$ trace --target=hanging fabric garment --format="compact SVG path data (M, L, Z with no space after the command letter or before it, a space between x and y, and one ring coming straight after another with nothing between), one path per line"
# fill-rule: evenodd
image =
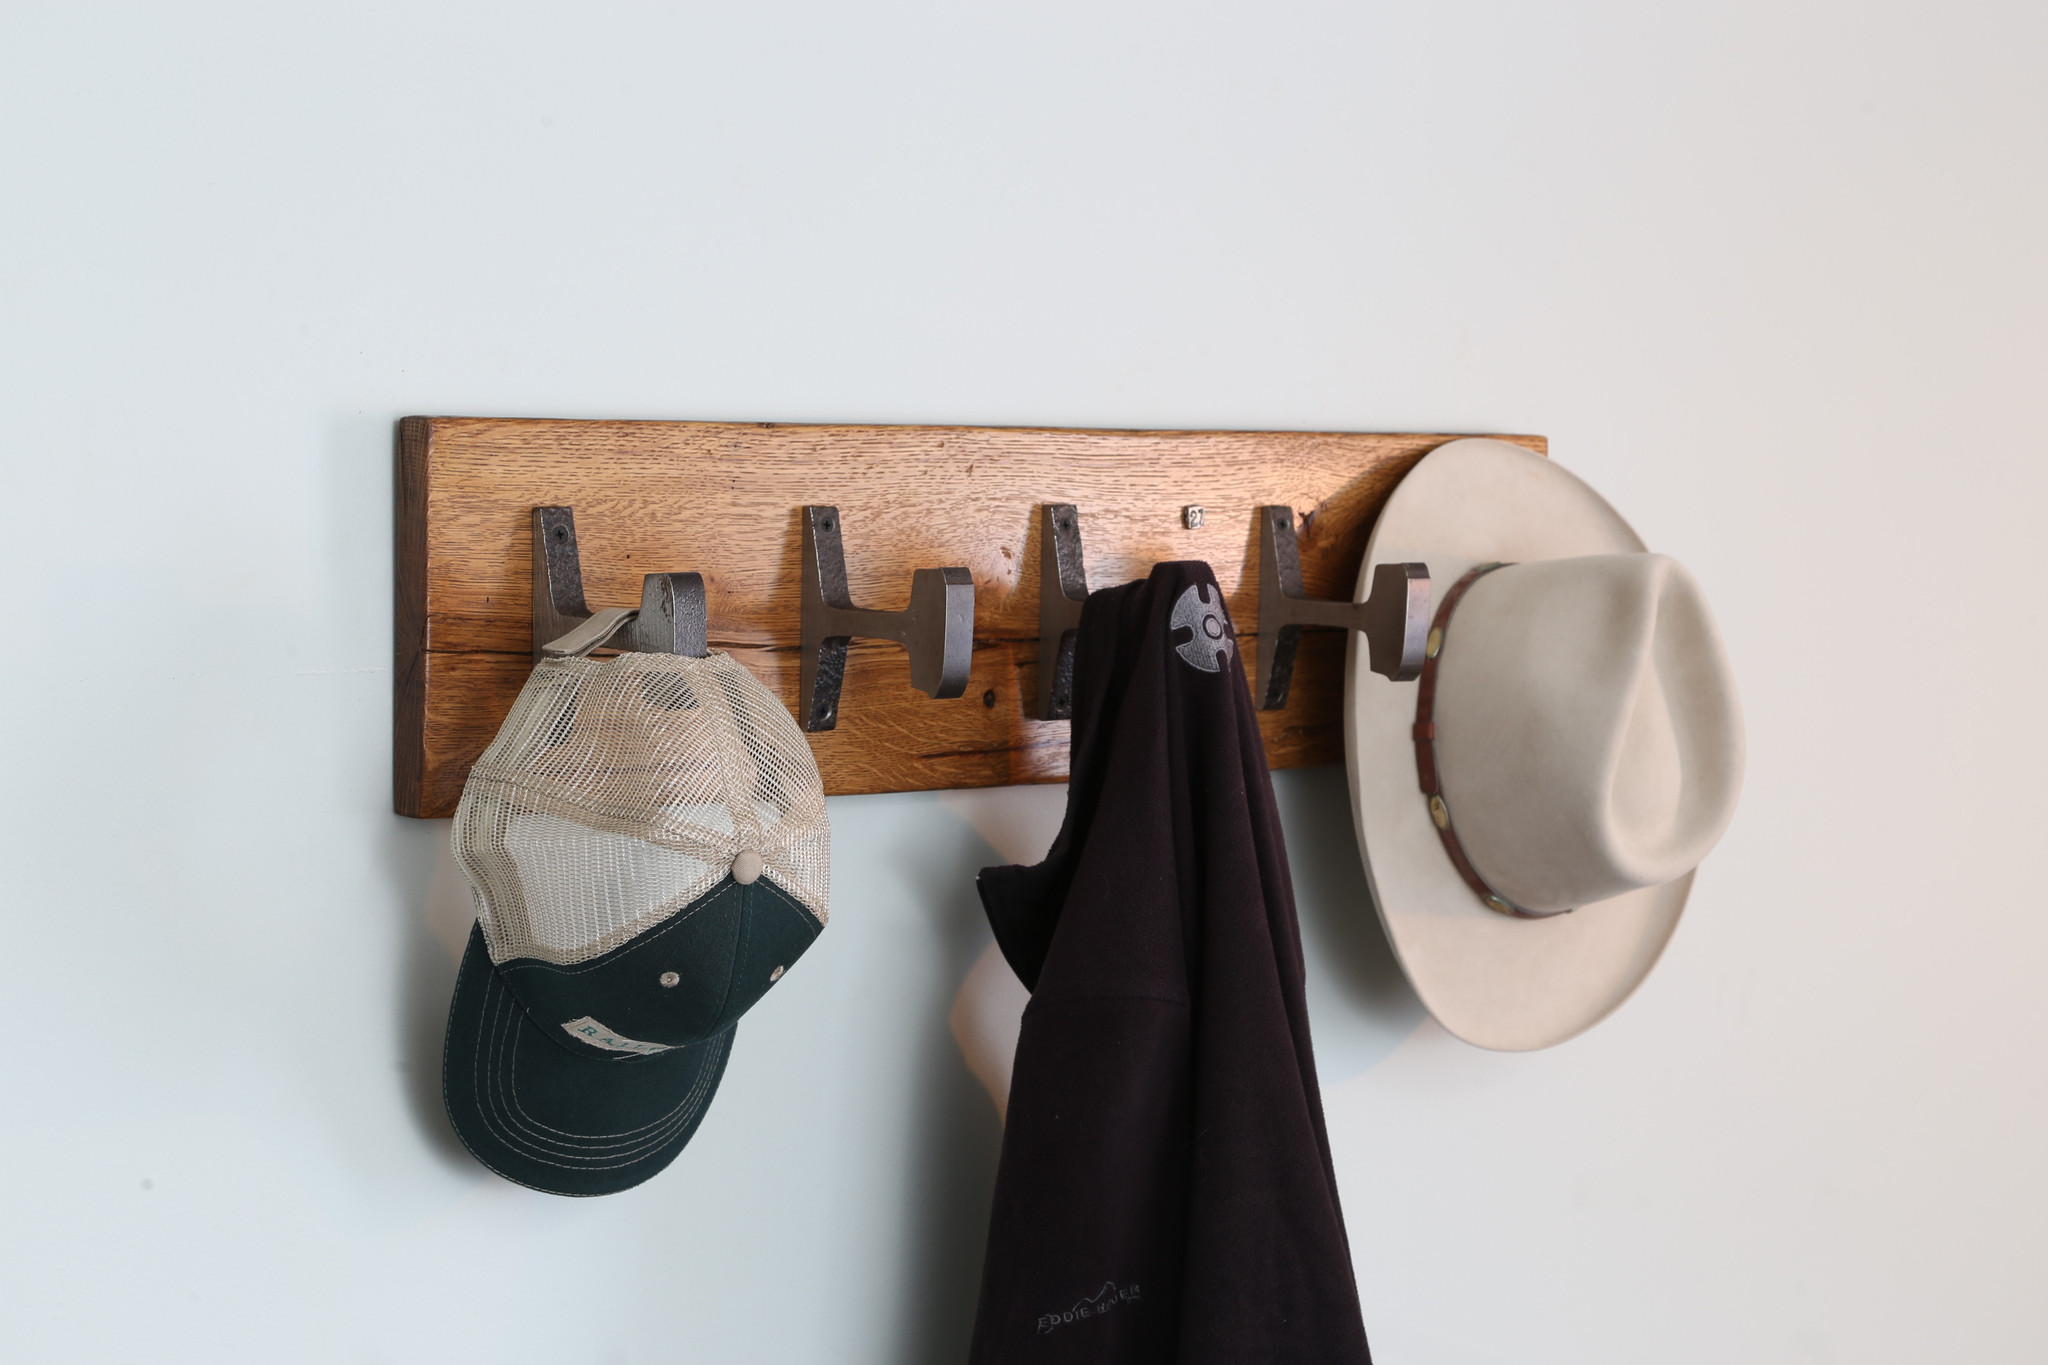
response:
M1218 586L1205 563L1161 563L1147 579L1090 595L1078 634L1070 791L1064 826L1043 864L984 869L978 887L1001 951L1033 995L1022 1020L971 1357L973 1365L1174 1362L1178 1365L1366 1365L1370 1363L1315 1076L1291 883L1256 716Z

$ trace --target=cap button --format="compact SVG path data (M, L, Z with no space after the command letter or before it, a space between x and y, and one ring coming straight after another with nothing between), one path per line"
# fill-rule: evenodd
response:
M759 878L764 868L764 861L759 853L752 850L743 850L735 857L731 866L731 874L735 882L742 885L751 884Z

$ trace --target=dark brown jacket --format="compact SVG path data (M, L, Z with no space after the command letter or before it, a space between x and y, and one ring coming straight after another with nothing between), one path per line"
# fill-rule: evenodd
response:
M1365 1365L1369 1359L1319 1099L1303 997L1303 965L1287 864L1255 713L1213 575L1204 563L1159 564L1148 579L1091 595L1078 636L1071 787L1065 824L1045 863L985 869L978 883L993 930L1008 960L1031 992L1018 1048L971 1359L977 1365L1035 1362Z

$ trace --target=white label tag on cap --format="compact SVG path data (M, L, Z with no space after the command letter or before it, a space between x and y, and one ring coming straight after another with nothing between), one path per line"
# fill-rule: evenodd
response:
M561 1024L563 1028L581 1041L606 1050L645 1055L650 1055L670 1050L672 1046L635 1040L621 1036L590 1017L586 1016Z

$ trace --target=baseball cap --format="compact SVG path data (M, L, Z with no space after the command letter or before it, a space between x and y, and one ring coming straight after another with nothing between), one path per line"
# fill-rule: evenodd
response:
M444 1049L443 1096L455 1131L478 1161L507 1179L549 1193L585 1196L624 1191L664 1169L696 1132L725 1067L739 1017L784 975L828 921L829 831L821 782L807 742L784 706L727 653L703 657L653 653L543 659L537 666L495 739L471 771L453 823L454 857L471 884L478 914L456 981Z

